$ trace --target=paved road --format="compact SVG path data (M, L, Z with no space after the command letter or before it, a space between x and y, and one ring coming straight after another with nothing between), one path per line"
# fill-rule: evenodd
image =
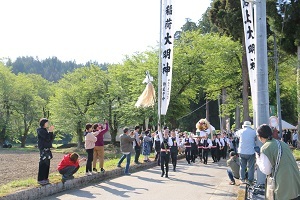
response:
M170 172L169 179L160 176L160 168L158 167L135 173L130 176L124 176L89 186L79 189L67 191L44 199L51 200L79 200L86 199L117 200L121 199L140 200L166 199L181 200L192 200L196 199L207 200L229 200L236 199L238 188L238 186L232 186L228 184L229 181L227 177L226 168L223 162L219 164L210 163L206 166L201 163L197 163L190 166L181 160L178 167L177 172Z

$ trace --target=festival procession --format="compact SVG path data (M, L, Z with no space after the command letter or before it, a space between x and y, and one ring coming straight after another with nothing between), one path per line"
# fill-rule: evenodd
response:
M98 199L167 199L260 200L300 200L300 8L300 0L244 0L236 1L214 0L102 1L92 0L88 2L70 1L59 1L15 0L0 3L3 32L0 39L0 97L0 200L59 199L65 200Z

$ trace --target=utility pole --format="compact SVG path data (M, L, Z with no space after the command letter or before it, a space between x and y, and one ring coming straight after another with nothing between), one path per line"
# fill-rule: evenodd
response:
M269 124L269 101L268 78L268 68L267 43L267 39L266 8L266 0L256 0L254 5L255 15L254 19L255 23L255 38L256 42L255 51L256 69L257 69L256 73L257 81L256 87L257 97L256 105L255 105L257 113L256 118L256 126L258 127L262 124ZM257 173L257 184L262 185L260 184L265 184L266 177L258 168ZM258 140L257 145L261 147L262 143Z
M277 44L276 39L275 33L273 34L274 40L274 62L275 66L276 80L276 93L277 109L277 113L279 128L279 137L282 138L282 120L281 111L280 94L280 90L279 77L278 60Z

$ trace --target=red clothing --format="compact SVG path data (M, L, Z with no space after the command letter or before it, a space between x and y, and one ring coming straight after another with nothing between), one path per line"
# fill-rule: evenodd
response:
M104 146L104 135L108 130L109 127L107 122L106 125L105 130L104 128L101 132L100 130L99 133L96 137L97 137L97 141L95 142L95 146Z
M79 161L77 160L76 162L72 161L71 162L70 155L72 154L67 154L67 156L66 154L58 165L58 171L63 169L68 166L73 166L78 167L79 165Z

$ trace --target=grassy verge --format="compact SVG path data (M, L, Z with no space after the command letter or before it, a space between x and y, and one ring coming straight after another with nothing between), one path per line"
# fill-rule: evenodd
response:
M34 178L28 178L28 179L13 181L6 184L0 186L0 197L25 189L31 188L38 187L37 180ZM109 171L115 169L119 160L121 156L121 154L119 154L111 152L112 153L105 153L105 158L104 167L106 171ZM61 182L61 175L57 172L49 174L49 179L51 183L57 183ZM57 152L61 153L65 153L74 152L73 150L74 150L80 154L83 155L85 154L85 150L69 148L69 149L60 150ZM77 178L85 176L85 163L83 163L84 165L79 168L78 172L74 175L76 179ZM131 161L131 166L135 165L134 162L134 156L132 156ZM153 158L156 156L152 153L149 158ZM126 160L124 160L122 165L124 166L126 162ZM141 159L142 161L143 157L141 154L140 161ZM98 163L97 166L98 168Z
M298 149L294 149L293 152L293 154L296 160L299 161L300 161L300 150Z

